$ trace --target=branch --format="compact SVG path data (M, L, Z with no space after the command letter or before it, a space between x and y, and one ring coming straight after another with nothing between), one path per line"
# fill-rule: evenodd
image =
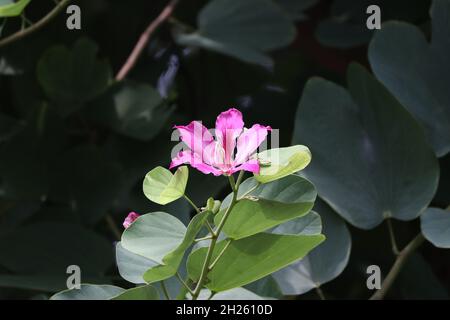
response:
M413 252L423 243L425 239L421 233L419 233L404 249L400 251L394 263L382 284L381 288L377 291L371 296L370 300L382 300L394 282L397 276L405 263Z
M34 24L27 28L21 30L5 38L0 40L0 47L5 46L11 43L19 40L37 31L47 24L60 13L60 11L72 0L63 0L57 4L52 11L51 11L45 16Z
M139 39L131 53L127 59L125 63L117 74L115 78L118 81L123 80L135 65L142 52L149 40L151 36L159 26L165 22L170 16L174 10L179 0L171 0L167 6L163 10L156 19L152 21L141 35Z

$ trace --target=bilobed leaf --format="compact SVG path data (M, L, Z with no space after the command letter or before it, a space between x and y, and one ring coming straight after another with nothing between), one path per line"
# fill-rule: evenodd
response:
M150 171L145 177L143 184L143 191L147 198L156 203L164 205L178 199L184 195L189 173L187 166L178 167L174 175L168 170L162 167L157 167Z
M302 294L308 291L334 279L343 271L347 264L349 259L351 247L351 240L349 231L343 220L324 203L321 201L316 203L314 210L320 212L323 228L323 233L327 239L300 261L296 262L277 272L273 276L277 281L282 291L286 295L295 295ZM283 224L277 228L275 232L290 233L295 232L305 234L311 229L295 223L306 219L306 217Z
M191 221L188 226L183 240L179 246L174 250L168 253L162 260L163 264L158 266L152 267L147 270L143 276L144 280L148 283L152 283L158 281L164 280L175 275L184 256L186 250L193 244L196 237L208 218L213 212L207 211L203 211L205 212L198 213Z
M129 289L124 291L118 295L112 298L111 300L159 300L159 294L157 290L154 286L150 285L144 285L142 286L137 286L139 287Z
M279 179L304 169L311 161L311 153L307 147L300 145L294 145L294 146L283 148L276 148L267 150L257 154L257 156L261 164L260 173L255 175L255 179L261 183L265 183Z
M115 286L109 285L101 285L81 284L81 289L70 289L62 291L52 296L49 300L108 300L113 298L119 295L125 291L125 289Z
M448 20L450 13L450 0L434 0L431 10L432 24L432 30L431 43L428 43L427 38L419 28L413 25L400 22L391 22L384 24L382 29L376 33L369 47L369 59L374 73L398 99L421 123L427 135L428 140L432 145L437 155L442 156L450 152L450 92L447 87L450 80L450 64L448 60L448 53L450 49L450 42L448 38L450 27ZM412 51L415 54L404 54Z
M10 17L19 16L30 2L32 0L19 0L15 2L10 0L5 0L7 1L2 1L0 4L0 17Z
M119 272L121 277L130 282L137 284L141 284L145 283L143 276L146 271L151 268L158 265L157 263L142 256L129 251L123 248L123 247L119 241L116 245L116 261Z
M164 264L163 259L166 255L174 250L183 242L186 232L186 228L183 223L173 216L164 212L153 212L141 216L135 220L131 226L125 230L122 235L121 244L123 248L134 253L154 261L159 264Z
M82 38L76 42L70 51L67 47L61 45L53 46L46 51L38 62L37 71L38 80L44 91L52 102L52 106L63 116L67 116L83 107L86 102L91 100L103 92L111 81L111 70L109 64L105 61L98 60L96 56L98 49L97 45L93 42L87 39Z
M147 84L143 84L126 81L122 81L114 85L99 99L94 101L89 109L89 113L93 119L108 126L113 130L121 134L140 140L147 141L155 137L159 132L172 112L173 108L165 104L157 90Z
M205 286L213 291L223 291L242 286L262 278L284 267L297 260L302 258L311 250L319 244L325 239L323 235L314 235L310 236L302 235L281 235L266 233L260 233L243 239L232 241L212 270L208 274L208 281ZM197 281L200 275L201 270L208 248L201 248L192 252L188 260L188 272L189 276L193 281ZM223 249L226 244L226 240L217 243L213 253L213 260Z
M350 92L328 81L316 78L309 81L306 86L297 113L293 142L307 144L314 156L312 163L301 173L316 186L319 195L339 214L350 223L360 228L370 229L381 223L384 218L391 217L402 220L413 220L428 206L436 191L439 174L438 162L433 152L429 146L419 125L387 90L361 66L353 65L349 68L348 77Z
M271 60L264 52L289 45L293 40L295 35L295 29L288 16L281 11L280 7L270 1L264 0L212 0L200 12L198 16L198 30L194 33L177 35L176 40L179 44L199 47L232 56L246 62L264 65L270 64Z
M314 187L310 182L303 178L294 175L259 186L251 192L251 186L255 184L255 178L248 179L243 183L239 189L240 194L244 194L248 193L245 198L239 200L232 210L223 228L223 232L233 239L240 239L268 229L290 220L306 215L313 207L316 194ZM215 224L218 225L224 214L228 205L226 198L221 210L215 217Z
M427 240L437 247L442 248L450 248L450 211L437 208L428 208L421 216L421 229L423 234Z

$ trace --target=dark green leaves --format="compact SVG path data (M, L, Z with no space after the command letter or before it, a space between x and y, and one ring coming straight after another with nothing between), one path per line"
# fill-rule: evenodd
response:
M450 2L446 0L435 0L431 9L433 36L430 45L420 29L412 25L399 22L386 23L381 30L377 32L369 48L369 58L375 74L410 112L422 123L428 138L438 156L442 156L450 151L450 93L447 86L450 81L450 64L448 60L448 53L450 49L450 43L447 36L450 31L448 20L450 12Z
M316 78L307 83L297 114L293 143L302 143L310 147L314 160L304 173L315 185L320 196L328 202L338 213L355 226L366 229L375 228L384 218L391 217L403 220L411 220L418 216L428 205L436 190L439 173L438 163L424 136L420 127L393 97L366 70L354 64L348 71L349 92L331 82Z
M113 130L121 134L137 139L146 141L155 137L166 123L166 121L172 112L173 108L165 104L157 90L149 85L130 82L120 82L111 87L99 100L94 102L90 112L91 117L99 122L108 126Z
M421 215L421 228L422 232L426 239L433 243L436 247L443 248L450 248L450 211L436 208L429 208Z
M264 52L289 45L294 38L295 29L287 15L285 15L277 5L270 1L264 0L212 0L201 11L198 16L198 29L195 33L177 35L177 42L182 45L196 46L228 55L247 62L264 65L271 64L271 59Z
M47 95L53 103L54 106L61 115L66 116L81 108L86 102L92 99L104 91L108 85L111 79L111 71L108 63L97 59L97 53L98 49L96 44L86 39L81 39L76 42L71 50L64 46L59 45L52 47L46 51L40 60L37 67L37 74L39 82Z

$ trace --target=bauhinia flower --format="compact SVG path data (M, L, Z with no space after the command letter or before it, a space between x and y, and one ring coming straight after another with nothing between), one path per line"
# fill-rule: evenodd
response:
M130 212L126 218L125 219L123 223L124 228L127 229L140 215L134 212Z
M259 173L260 165L254 154L257 149L266 138L270 127L258 124L254 124L250 129L244 128L244 124L242 114L239 110L232 108L218 115L216 122L215 132L216 140L213 136L199 121L193 121L189 124L185 126L174 126L179 132L182 141L188 146L189 150L184 150L178 153L172 160L170 167L171 168L187 163L198 170L206 174L211 173L216 176L223 175L229 175L241 170Z

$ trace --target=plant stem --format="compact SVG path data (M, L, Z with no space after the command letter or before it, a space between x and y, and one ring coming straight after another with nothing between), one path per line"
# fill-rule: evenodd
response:
M184 194L183 196L188 202L195 210L198 214L199 213L201 212L200 208L198 208L195 204L188 196Z
M124 79L130 71L135 65L137 61L148 42L151 36L156 30L162 24L170 17L174 10L179 0L171 0L155 20L152 21L141 35L138 41L127 59L125 63L121 68L115 78L118 81Z
M219 260L222 256L231 243L232 241L232 239L226 239L227 243L226 244L222 250L217 256L215 259L208 268L210 270L212 270L215 265Z
M159 283L161 283L162 290L164 294L164 295L166 298L166 300L171 300L169 293L165 284L164 280L163 280Z
M394 263L382 284L381 288L377 291L371 296L370 300L380 300L384 298L388 291L391 287L400 271L408 259L415 250L423 243L425 239L421 233L419 233L405 248L400 251Z
M48 23L59 14L62 9L72 0L63 0L57 4L54 9L41 19L29 27L19 31L1 40L0 41L0 47L4 46L13 42L21 39L35 32L44 26Z
M192 290L182 278L178 272L176 272L176 276L180 283L188 290L191 294L192 296L193 292Z
M319 296L320 300L326 300L326 297L324 293L320 287L319 285L318 287L315 288L317 289L315 289L318 296Z
M212 237L211 242L206 255L199 279L192 295L192 300L197 300L198 297L206 279L207 275L210 270L209 268L210 264L217 241L221 231L236 202L237 201L238 185L236 185L235 181L233 176L228 176L230 185L233 191L233 196L231 202L229 206L226 210L221 220L213 234L211 235Z
M395 233L393 227L392 222L390 218L386 219L389 232L392 249L392 250L395 255L399 255L400 251L399 251L395 237Z

